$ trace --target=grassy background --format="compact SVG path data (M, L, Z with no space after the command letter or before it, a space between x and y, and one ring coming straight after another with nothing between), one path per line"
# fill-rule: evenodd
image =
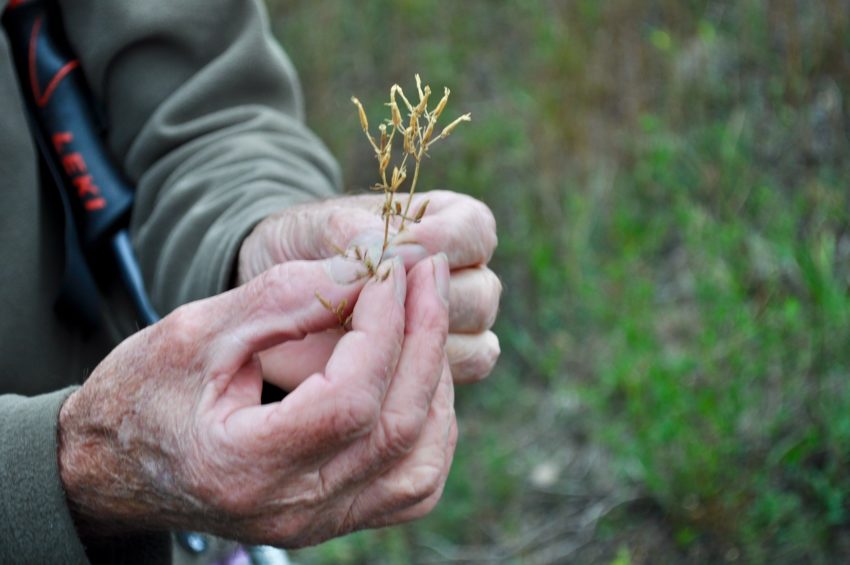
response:
M500 246L493 264L506 286L498 328L504 356L489 382L457 392L462 439L443 502L428 519L406 527L357 534L296 555L300 563L505 562L509 563L778 562L834 562L850 558L850 224L848 214L850 179L850 4L845 0L802 1L592 0L489 1L383 0L270 0L274 28L302 75L311 123L341 161L349 185L355 190L373 183L374 165L348 97L356 93L374 115L394 81L410 89L417 71L434 87L454 90L448 114L472 111L474 121L434 150L434 162L423 169L422 187L447 187L470 193L492 206L500 226Z

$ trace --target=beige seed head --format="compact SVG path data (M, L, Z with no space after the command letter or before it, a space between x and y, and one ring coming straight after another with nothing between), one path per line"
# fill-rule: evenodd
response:
M386 124L379 124L380 140L380 150L383 152L387 146L388 137L386 130Z
M424 95L420 76L417 72L415 75L415 79L418 93L420 102L421 102L424 97Z
M357 97L352 97L351 100L358 108L359 117L361 126L364 132L368 133L368 129L369 129L367 116L362 104Z
M433 134L434 128L436 124L436 116L432 116L431 121L430 119L426 129L423 135L422 142L423 145L427 144L431 138Z
M413 107L405 95L402 88L398 84L394 84L391 90L391 93L395 93L399 95L410 113L413 111Z
M397 190L406 179L406 168L394 167L391 184L391 191L394 192Z
M402 120L400 112L398 106L394 100L391 103L391 110L392 122L393 126L397 129L402 129Z
M450 88L444 88L444 95L439 102L433 113L434 120L438 119L442 113L446 106L449 98L450 92Z
M468 113L463 115L456 119L443 129L440 135L440 138L444 138L451 134L451 133L460 123L465 122L471 121L471 114Z
M428 206L431 200L425 200L421 206L420 206L415 215L414 220L417 223L421 221L425 214Z
M431 92L430 87L426 85L424 88L424 91L421 97L420 103L418 105L413 112L419 115L423 115L427 109L427 105Z

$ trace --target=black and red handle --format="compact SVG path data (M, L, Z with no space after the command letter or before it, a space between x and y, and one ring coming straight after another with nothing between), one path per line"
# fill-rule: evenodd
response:
M33 136L57 186L63 194L63 201L70 209L80 246L93 271L105 255L115 259L122 278L135 304L140 320L146 324L154 323L158 318L149 304L136 259L133 255L126 229L134 197L134 191L115 166L102 138L101 121L78 60L66 40L56 4L49 0L11 0L1 19L8 38L28 112Z

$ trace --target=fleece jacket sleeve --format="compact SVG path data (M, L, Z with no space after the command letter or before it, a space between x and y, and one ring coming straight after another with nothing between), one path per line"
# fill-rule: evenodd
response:
M266 13L258 0L76 0L61 3L66 28L96 97L104 108L109 147L138 191L131 224L133 240L155 306L164 314L181 304L226 290L240 244L256 223L269 214L294 203L333 195L341 184L337 165L325 147L303 124L303 102L294 69L270 33Z
M54 393L28 398L12 395L0 395L0 483L4 488L4 496L0 497L0 563L87 563L85 551L78 538L66 502L59 475L57 456L57 429L58 413L63 401L74 389L66 389Z

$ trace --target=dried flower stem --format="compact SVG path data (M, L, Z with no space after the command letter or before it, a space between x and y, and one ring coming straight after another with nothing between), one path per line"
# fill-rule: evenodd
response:
M416 92L419 98L415 106L410 102L399 85L393 85L390 90L390 118L378 126L380 135L378 140L370 133L368 119L362 104L355 96L351 100L356 106L361 127L375 153L378 163L380 183L374 186L373 190L383 191L385 197L381 212L384 223L384 238L381 254L376 265L370 259L355 252L355 257L364 263L370 276L376 276L390 242L390 224L393 217L400 217L399 232L405 229L406 222L418 223L424 217L429 201L425 200L411 218L410 210L419 179L422 161L433 144L445 138L461 123L471 119L471 114L465 114L454 120L435 137L434 133L437 123L447 104L450 93L449 88L444 88L444 95L433 110L428 109L431 92L430 86L422 83L420 76L415 74ZM415 160L413 175L408 190L408 198L404 208L395 199L397 192L407 179L407 164L409 156ZM392 173L388 181L387 173L392 163L392 149L397 132L402 138L402 156L398 165L392 167ZM408 112L407 126L395 98L400 98Z

